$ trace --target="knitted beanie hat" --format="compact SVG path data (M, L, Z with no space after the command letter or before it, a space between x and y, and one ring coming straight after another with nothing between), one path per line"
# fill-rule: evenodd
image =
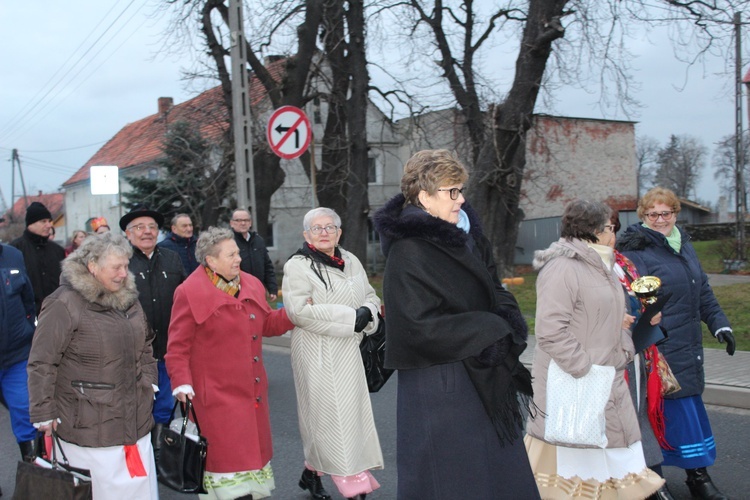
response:
M30 204L27 209L25 219L26 225L27 227L32 224L41 220L48 219L52 219L52 216L49 210L41 203L35 201Z

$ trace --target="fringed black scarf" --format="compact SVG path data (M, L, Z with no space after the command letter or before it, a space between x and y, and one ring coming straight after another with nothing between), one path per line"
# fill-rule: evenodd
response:
M327 283L322 274L321 267L323 266L332 267L343 271L345 266L345 262L337 245L334 250L334 255L330 256L322 252L309 243L305 242L301 248L292 255L299 255L303 256L311 261L310 266L315 274L324 284L328 290L330 279Z
M531 417L535 416L534 406L532 400L533 394L531 373L520 361L520 356L527 344L520 345L512 344L510 351L498 365L488 366L479 361L478 357L471 357L463 360L463 364L498 435L502 446L511 443L520 437L524 424L526 415Z

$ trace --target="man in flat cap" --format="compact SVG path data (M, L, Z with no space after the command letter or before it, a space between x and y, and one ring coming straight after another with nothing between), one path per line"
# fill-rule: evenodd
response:
M175 289L184 281L187 276L180 257L176 252L157 246L159 231L164 222L164 217L158 212L142 207L137 207L120 219L119 224L133 247L133 254L129 263L129 270L133 273L139 293L139 299L150 327L154 331L153 354L157 361L159 390L156 395L153 408L155 426L151 435L156 461L159 457L159 436L169 421L173 404L172 390L164 359L166 353L168 329L170 321Z
M23 255L27 272L31 281L35 299L37 317L41 310L43 300L58 288L61 271L61 262L65 257L65 251L61 246L49 239L52 229L52 214L42 203L34 201L28 206L25 217L26 228L22 236L14 240L10 244L20 250Z

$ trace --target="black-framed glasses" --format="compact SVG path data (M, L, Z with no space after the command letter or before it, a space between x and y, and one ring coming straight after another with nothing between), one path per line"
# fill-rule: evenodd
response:
M654 212L646 213L646 217L651 221L657 221L660 216L664 221L670 221L675 211L666 211L658 212Z
M615 225L613 224L608 224L604 225L605 230L606 229L610 229L608 230L613 233L615 232Z
M248 224L252 222L251 219L232 219L232 221L243 224Z
M463 193L464 189L465 188L438 188L437 191L442 191L449 192L449 197L450 195L451 200L457 200L459 195Z
M338 230L338 226L332 224L328 224L330 225L322 226L317 225L309 228L309 231L314 235L319 235L324 231L328 234L333 234Z

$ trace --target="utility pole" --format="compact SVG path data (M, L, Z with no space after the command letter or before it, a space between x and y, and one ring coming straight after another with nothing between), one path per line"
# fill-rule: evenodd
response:
M17 164L22 188L23 195L24 199L25 207L28 208L28 199L20 160L17 149L14 148L12 151L12 176L11 199L11 215L15 200L15 169Z
M256 201L254 171L252 153L252 126L250 118L249 82L246 69L247 59L245 51L246 47L243 24L243 7L242 0L229 0L229 22L231 41L230 53L232 72L232 115L237 201L238 208L247 209L251 206L250 215L255 228Z
M737 259L740 263L745 261L745 194L743 170L744 164L743 130L742 121L742 76L741 71L742 67L741 48L741 13L737 11L734 15L735 41L735 101L736 105L735 124L735 155L736 165L735 169L736 179L736 219Z

